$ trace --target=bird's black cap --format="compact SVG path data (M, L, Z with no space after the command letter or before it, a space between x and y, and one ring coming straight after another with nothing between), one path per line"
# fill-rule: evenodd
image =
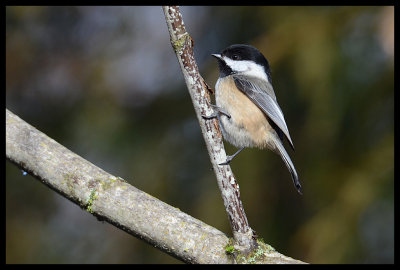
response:
M252 61L264 67L266 73L270 82L271 80L271 75L269 63L262 53L256 48L250 45L240 44L235 44L228 47L221 52L221 58L225 56L233 60L239 61L240 60L245 60ZM228 67L226 65L221 59L217 57L219 61L218 60L221 73L225 73L226 76L232 73L232 70Z

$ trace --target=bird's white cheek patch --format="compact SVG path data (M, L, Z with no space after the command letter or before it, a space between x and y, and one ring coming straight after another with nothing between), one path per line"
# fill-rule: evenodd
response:
M234 71L239 72L243 72L247 70L248 69L249 61L239 61L233 60L225 56L224 55L223 59L228 66Z
M244 60L236 61L224 56L223 59L228 66L235 72L239 74L246 75L251 77L255 77L269 82L268 78L265 72L264 67L255 63L251 61Z

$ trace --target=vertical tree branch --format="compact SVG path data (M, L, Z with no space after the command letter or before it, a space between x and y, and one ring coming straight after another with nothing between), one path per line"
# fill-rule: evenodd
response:
M226 160L226 154L222 140L222 136L216 119L210 120L204 120L201 115L209 115L213 113L210 104L210 97L207 91L206 85L199 73L198 68L193 53L193 40L187 32L178 6L164 6L163 9L168 27L172 46L175 52L187 85L205 141L214 171L216 175L218 184L229 219L235 241L241 251L249 251L255 248L257 244L255 240L255 236L253 231L250 227L240 198L239 186L235 178L229 165L220 166L218 164Z

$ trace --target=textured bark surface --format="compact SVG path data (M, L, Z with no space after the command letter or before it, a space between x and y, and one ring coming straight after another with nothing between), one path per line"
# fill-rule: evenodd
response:
M214 112L210 106L210 99L206 85L199 73L193 52L193 41L187 32L178 6L165 6L163 8L169 30L172 46L176 54L188 89L190 94L207 148L216 177L218 184L228 216L237 248L243 251L249 251L257 247L253 231L250 227L240 198L239 186L229 165L218 165L226 160L226 155L217 119L209 120L202 119L202 115L210 115Z
M192 263L231 263L232 259L226 254L224 248L228 241L228 237L216 229L198 220L138 189L129 184L124 180L108 173L67 149L55 141L28 124L6 109L6 157L25 171L29 173L51 188L72 201L88 212L110 223L185 262Z
M49 187L78 205L84 210L147 242L153 246L187 263L234 263L233 257L226 254L226 246L230 241L225 234L140 190L127 183L124 179L112 175L99 168L66 148L33 127L6 109L6 158L20 168L34 176ZM256 263L302 263L272 250L267 250L262 260L257 260ZM247 260L241 260L244 264Z

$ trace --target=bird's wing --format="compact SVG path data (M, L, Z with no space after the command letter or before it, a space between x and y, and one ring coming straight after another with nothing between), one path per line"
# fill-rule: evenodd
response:
M284 134L288 140L292 148L294 148L282 111L277 102L275 94L272 85L260 79L242 76L240 75L233 75L234 81L237 87L265 113L276 125Z

